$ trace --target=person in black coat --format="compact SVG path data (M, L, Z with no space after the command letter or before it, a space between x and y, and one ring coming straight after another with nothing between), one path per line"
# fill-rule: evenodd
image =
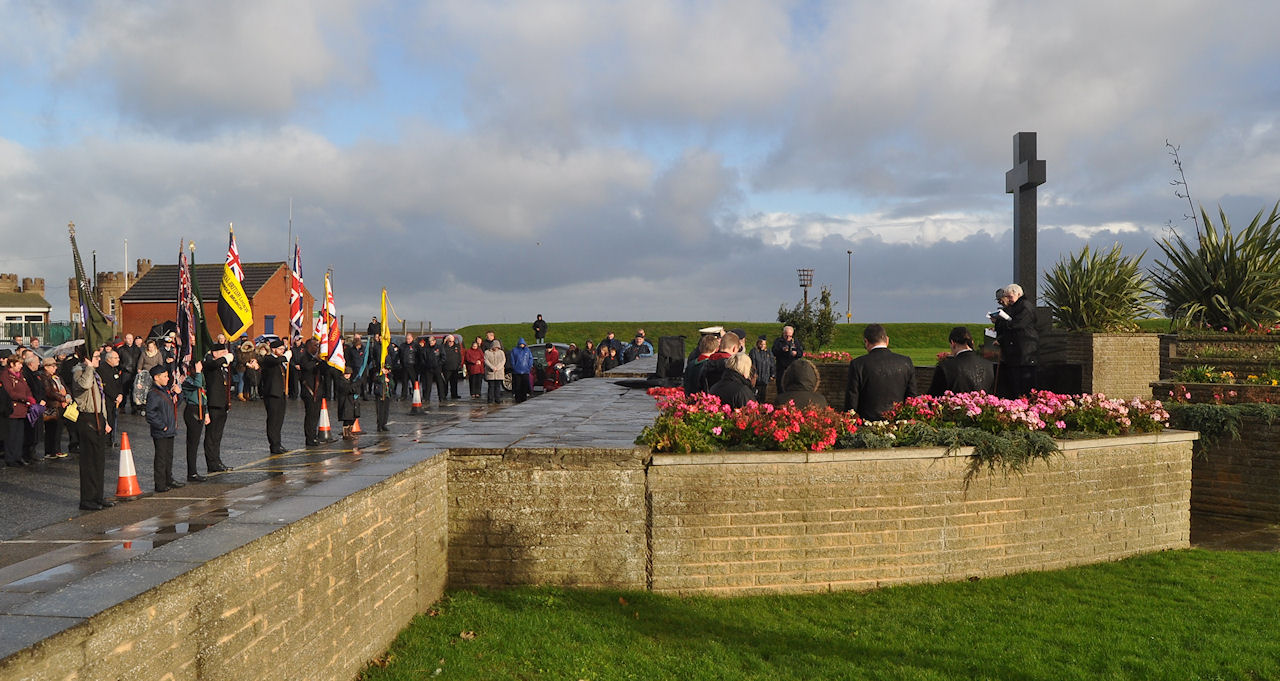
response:
M206 393L206 406L208 418L204 432L204 449L207 470L211 473L229 471L233 468L224 464L221 458L221 442L226 423L230 402L229 374L232 355L226 345L216 345L203 361L203 371Z
M930 386L929 394L939 396L948 391L955 393L973 392L978 390L993 393L995 389L995 374L993 365L973 350L974 342L967 327L959 326L952 329L949 336L952 355L939 361Z
M459 399L458 384L462 370L462 353L453 335L447 335L440 349L440 364L443 375L448 388L448 392L451 399Z
M1011 284L997 291L996 298L1003 308L989 316L994 325L1000 350L1000 364L998 392L1001 397L1013 399L1027 395L1036 386L1036 368L1038 352L1038 332L1036 314L1033 304L1023 296L1023 289L1017 284Z
M786 373L781 379L781 391L775 396L774 405L780 407L790 405L802 409L824 409L829 406L825 396L818 391L820 379L816 366L809 360L804 358L793 361Z
M443 403L445 399L444 391L444 379L440 367L439 348L434 337L419 337L418 342L417 353L415 357L422 394L422 400L424 404L430 401L432 387L435 386L439 401Z
M404 378L401 387L401 400L410 399L415 382L419 381L416 356L418 351L413 334L406 334L404 343L400 346L398 363L400 371Z
M154 453L153 466L155 492L163 492L186 485L173 477L172 462L177 429L177 416L179 395L170 384L171 378L166 365L157 365L150 370L153 384L149 391L145 408L145 416L153 441Z
M779 384L778 389L782 390L781 379L792 362L804 356L804 347L800 340L794 337L794 327L788 325L783 327L781 336L775 340L771 350L774 357L776 374Z
M536 320L532 325L536 344L540 345L544 343L547 333L548 325L541 314L538 314Z
M743 353L733 355L725 360L725 369L721 377L707 392L720 398L721 402L735 409L740 409L756 399L756 395L752 385L752 365L749 356Z
M868 421L882 420L885 413L896 403L918 394L915 388L915 370L912 360L908 357L891 352L888 348L889 339L883 325L870 323L864 330L864 345L868 354L853 359L850 364L844 407L846 411L855 410L861 418Z
M319 359L319 342L313 338L306 341L301 352L295 353L291 361L291 372L298 374L300 396L304 404L304 440L307 447L319 445L318 432L321 404L321 392L322 384L321 375L324 365Z
M283 454L286 450L281 443L281 432L286 413L287 381L286 375L288 364L286 357L286 344L281 339L271 341L269 354L257 360L261 374L260 392L266 412L266 431L271 454Z

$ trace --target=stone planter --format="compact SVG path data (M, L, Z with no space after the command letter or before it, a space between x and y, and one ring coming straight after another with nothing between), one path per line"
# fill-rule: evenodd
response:
M1105 333L1071 332L1055 330L1045 340L1048 345L1061 344L1064 348L1061 360L1064 364L1080 366L1080 393L1101 393L1109 397L1126 399L1134 397L1145 397L1149 394L1151 382L1160 379L1160 336L1149 333Z

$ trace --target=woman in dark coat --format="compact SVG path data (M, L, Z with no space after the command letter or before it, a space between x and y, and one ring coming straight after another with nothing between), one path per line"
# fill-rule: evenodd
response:
M583 348L580 352L580 359L578 363L579 371L579 378L590 378L596 376L596 352L594 343L590 339L586 340Z
M719 397L722 403L727 404L735 409L740 409L757 398L751 382L752 363L749 356L740 352L729 357L725 361L725 369L719 381L710 387L708 393Z
M817 391L819 383L819 377L816 367L810 360L801 358L793 361L781 378L781 390L775 398L774 405L781 407L793 402L796 407L803 409L810 408L822 409L829 406L825 397Z

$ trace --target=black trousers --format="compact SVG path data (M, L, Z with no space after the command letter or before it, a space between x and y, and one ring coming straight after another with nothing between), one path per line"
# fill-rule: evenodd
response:
M388 424L390 400L387 398L375 398L376 416L377 426L378 430L385 430Z
M81 412L76 423L76 429L79 434L80 451L78 457L80 477L80 504L102 503L104 499L105 473L105 441L108 435L104 432L106 423L105 414L98 414L87 412Z
M168 489L170 480L173 480L173 456L176 437L167 437L165 438L153 438L154 450L154 484L157 491Z
M1037 387L1037 365L1012 365L1000 364L998 368L997 394L1004 399L1016 399L1027 395Z
M756 397L756 401L761 404L767 402L765 398L768 386L768 382L758 382L755 387Z
M25 430L27 422L25 417L13 418L8 418L7 433L5 439L5 463L16 464L22 460L24 453Z
M530 395L530 375L527 373L512 373L512 383L515 400L517 402L524 402Z
M501 399L503 387L503 382L500 378L496 380L488 380L488 385L487 402L497 403L501 403Z
M64 419L60 417L51 420L45 421L43 425L44 429L44 452L47 457L59 453L61 441L62 426Z
M283 449L281 442L281 432L286 412L286 398L282 397L262 397L267 416L266 423L266 432L270 449L274 453Z
M183 414L183 418L186 429L186 459L188 476L198 474L197 463L197 456L204 426L200 410L196 404L187 403Z
M206 465L209 469L222 468L224 464L221 458L221 444L227 417L227 407L206 406L210 421L205 427L204 438L204 449Z
M445 371L444 379L448 387L449 396L454 399L459 398L458 387L460 373L457 371Z
M470 393L473 398L479 398L483 393L483 387L484 379L482 373L468 375Z
M317 442L321 403L319 397L309 397L305 395L302 397L304 404L304 438L307 445L313 445Z
M413 385L418 379L417 373L414 367L410 366L401 370L404 376L401 386L401 399L409 399L412 395Z

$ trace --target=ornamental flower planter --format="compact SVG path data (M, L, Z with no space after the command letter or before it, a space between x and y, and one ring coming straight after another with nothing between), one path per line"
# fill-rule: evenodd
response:
M1224 404L1265 403L1280 404L1280 386L1231 383L1193 383L1166 381L1158 381L1150 384L1152 396L1156 399L1177 402Z

